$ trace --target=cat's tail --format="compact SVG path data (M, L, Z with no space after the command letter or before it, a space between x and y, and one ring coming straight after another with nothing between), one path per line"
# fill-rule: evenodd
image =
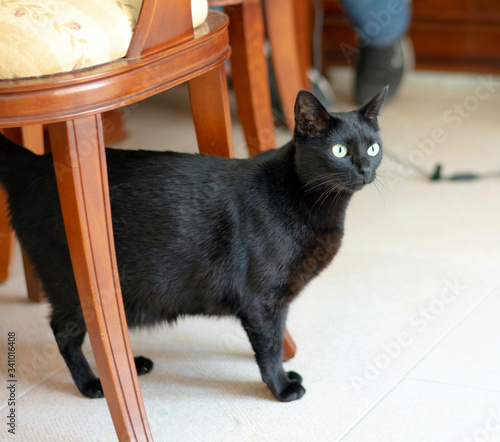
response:
M37 155L25 148L11 141L0 132L0 181L4 172L9 172L13 170L19 170L20 166L34 159Z

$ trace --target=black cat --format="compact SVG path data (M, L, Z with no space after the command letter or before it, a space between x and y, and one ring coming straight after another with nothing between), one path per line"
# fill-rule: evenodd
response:
M282 344L288 306L305 285L331 261L340 247L347 205L353 193L373 181L382 156L377 115L387 91L385 87L371 102L352 112L329 114L313 95L305 91L299 92L295 107L296 125L292 141L278 149L268 151L249 159L230 159L170 152L130 151L110 149L106 150L116 253L126 315L129 327L152 325L162 321L174 322L181 315L232 315L238 317L249 337L264 382L280 401L298 400L305 393L301 376L294 372L285 372L282 365ZM92 372L81 349L86 330L70 260L51 155L37 156L0 136L0 181L7 191L12 225L22 245L34 264L52 307L51 326L61 353L81 394L93 398L103 396L100 381ZM151 360L140 357L135 359L139 375L152 369Z

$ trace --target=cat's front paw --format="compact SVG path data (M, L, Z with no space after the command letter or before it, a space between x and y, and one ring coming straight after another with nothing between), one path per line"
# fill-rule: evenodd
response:
M280 392L276 394L277 399L283 402L288 402L296 400L301 398L305 394L305 390L301 383L297 381L292 381L283 388Z
M100 380L100 379L96 378L88 381L83 384L79 389L82 394L87 397L92 398L103 398L104 394Z
M302 385L302 377L298 373L290 371L286 373L287 377L287 382L283 383L279 388L272 389L273 393L276 397L276 398L282 402L288 402L293 401L299 399L304 395L306 390Z
M302 376L296 372L290 371L286 373L288 378L291 380L294 380L300 383L302 383Z

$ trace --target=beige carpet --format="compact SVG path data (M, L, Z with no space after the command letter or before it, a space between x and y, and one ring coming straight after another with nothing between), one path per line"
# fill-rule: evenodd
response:
M500 441L500 178L470 182L428 182L385 158L380 174L381 192L372 186L356 195L348 211L344 246L332 265L304 291L291 308L288 327L299 347L297 356L285 366L302 374L307 393L300 401L284 404L275 401L262 382L247 339L237 321L193 318L180 321L178 326L131 333L133 353L154 359L155 369L140 380L152 433L156 441L404 441ZM105 400L88 400L79 394L56 347L47 319L48 307L27 302L18 252L11 280L0 288L0 371L3 384L0 390L0 440L39 441L108 441L116 438ZM467 170L482 172L500 169L500 78L481 75L464 76L420 73L411 75L397 99L386 107L380 121L386 148L428 171L442 161L444 174ZM178 89L135 106L127 112L126 124L132 136L121 145L129 147L196 151L185 89ZM17 436L7 434L7 331L15 331L17 342ZM351 109L349 71L339 70L333 74L337 96L336 109ZM235 137L239 157L245 153L240 130L236 128ZM280 142L287 141L289 134L280 132ZM90 345L86 342L86 354L91 355Z

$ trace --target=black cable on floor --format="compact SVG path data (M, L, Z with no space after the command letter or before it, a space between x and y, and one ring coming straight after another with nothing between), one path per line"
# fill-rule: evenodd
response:
M396 155L384 148L384 155L395 163L411 169L420 175L432 181L438 181L442 180L453 181L470 181L479 179L500 177L500 171L494 172L479 173L467 172L461 172L446 176L443 176L441 172L442 168L442 164L437 164L433 173L428 173L423 169L401 159Z

